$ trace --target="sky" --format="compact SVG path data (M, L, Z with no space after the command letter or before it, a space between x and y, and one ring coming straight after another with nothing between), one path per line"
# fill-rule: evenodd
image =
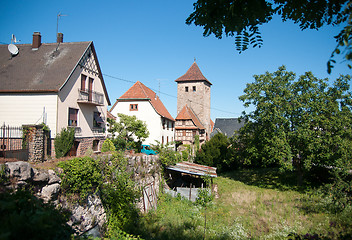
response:
M93 1L89 0L81 1L72 0L48 1L37 0L33 1L22 0L10 1L0 0L0 44L11 44L11 35L14 34L21 44L31 43L33 32L41 32L43 43L51 43L56 41L57 15L61 13L58 23L58 31L64 33L64 42L93 41L110 99L111 105L138 80L158 94L171 115L175 118L177 114L177 84L175 80L186 72L195 60L203 74L211 83L211 117L214 122L216 118L232 118L241 116L242 111L248 111L238 97L243 95L246 84L254 82L253 76L276 71L279 66L285 65L287 70L295 72L299 76L310 70L317 78L329 78L331 82L341 74L352 74L346 63L339 59L331 74L327 74L327 62L336 45L334 37L343 28L339 26L335 27L328 26L318 30L300 30L298 25L288 22L282 22L277 16L268 24L259 27L264 43L261 48L251 48L240 54L236 51L234 38L226 38L218 39L213 36L203 37L203 29L194 25L186 25L185 20L193 11L194 0L181 0L175 1L165 0Z

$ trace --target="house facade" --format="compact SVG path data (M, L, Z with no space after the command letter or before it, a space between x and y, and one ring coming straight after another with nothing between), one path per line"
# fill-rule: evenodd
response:
M177 83L177 106L176 129L175 140L180 141L184 144L193 144L195 135L200 135L200 144L209 139L213 124L210 118L211 83L204 76L195 61L185 74L175 80Z
M131 116L135 116L146 123L148 130L150 134L148 138L142 143L146 145L156 144L156 140L164 144L170 143L174 141L175 125L175 121L166 108L160 99L155 92L150 89L140 82L138 80L134 85L123 94L115 103L109 112L113 115L117 117L118 122L118 114L120 113Z
M45 123L51 129L51 137L55 138L63 128L70 127L75 128L75 142L71 155L83 155L88 148L99 151L102 143L106 136L107 107L110 103L103 77L100 68L93 42L80 42L64 43L62 38L56 43L42 43L40 33L34 32L32 44L17 44L18 54L14 55L9 52L7 45L0 45L0 62L1 66L0 75L1 82L0 87L0 124L16 126Z

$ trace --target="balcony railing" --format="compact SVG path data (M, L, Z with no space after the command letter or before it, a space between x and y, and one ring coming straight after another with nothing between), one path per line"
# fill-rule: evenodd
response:
M85 89L86 90L79 89L79 96L77 100L78 103L85 103L95 105L104 105L104 95L101 93Z

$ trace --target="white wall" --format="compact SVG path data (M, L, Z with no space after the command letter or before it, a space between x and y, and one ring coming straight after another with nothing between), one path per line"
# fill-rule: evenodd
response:
M118 113L120 113L131 116L133 115L137 117L137 119L144 121L147 125L148 130L150 134L148 138L142 143L148 145L152 144L156 144L157 139L160 143L163 135L164 137L164 142L166 145L166 137L168 136L170 143L174 136L174 131L172 131L170 127L168 131L166 127L165 130L162 127L162 121L161 117L155 110L149 101L119 101L114 108L111 113L117 117ZM130 111L130 104L138 104L138 111Z
M6 124L12 126L20 126L24 124L41 124L43 121L43 112L45 107L46 123L49 127L51 131L51 136L55 138L56 128L57 95L56 93L48 93L44 94L38 93L37 94L33 93L29 94L0 94L0 125Z
M106 124L107 116L107 108L108 104L106 99L104 96L104 106L97 106L85 103L78 103L77 100L79 97L79 90L81 87L81 74L87 75L86 84L86 89L88 89L89 78L94 78L93 87L93 91L98 92L104 94L102 82L96 73L87 70L83 68L77 67L65 85L59 93L58 116L58 131L68 126L68 114L69 108L73 108L78 109L78 126L81 130L80 134L76 134L76 137L91 137L106 136L107 132L103 133L98 133L93 130L99 130L99 128L95 129L93 127L93 120L94 112L100 112L102 117ZM100 130L106 128L104 124ZM90 57L93 58L93 53Z

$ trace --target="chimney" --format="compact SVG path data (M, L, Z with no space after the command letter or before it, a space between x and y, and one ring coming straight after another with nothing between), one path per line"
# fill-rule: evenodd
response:
M57 33L57 43L63 43L63 33Z
M32 49L35 50L37 50L41 45L41 36L40 32L34 32L33 35Z

